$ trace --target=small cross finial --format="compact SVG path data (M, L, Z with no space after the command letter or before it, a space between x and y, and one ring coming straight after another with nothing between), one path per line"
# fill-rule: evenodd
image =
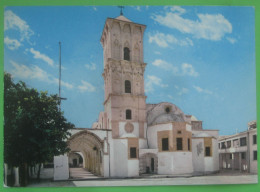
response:
M125 6L118 6L121 10L120 11L120 15L123 15L123 11L122 11L124 7Z

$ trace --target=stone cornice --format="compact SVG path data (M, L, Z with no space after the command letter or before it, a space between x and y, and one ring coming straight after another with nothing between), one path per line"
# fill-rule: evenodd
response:
M105 101L104 101L103 105L105 105L110 98L110 97L115 96L117 96L130 97L135 98L145 98L146 100L147 96L143 95L136 95L127 93L121 94L110 93Z

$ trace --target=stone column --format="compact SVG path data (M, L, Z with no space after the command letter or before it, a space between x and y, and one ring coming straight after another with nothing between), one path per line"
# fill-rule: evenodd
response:
M241 173L241 165L242 167L241 162L241 152L239 152L239 163L238 161L239 166L239 170Z
M219 169L222 169L222 156L220 152L219 155Z
M20 186L19 177L19 168L18 167L14 167L15 183L14 184L15 187L19 187Z
M5 162L4 167L4 183L7 187L7 178L8 170L8 166Z
M235 163L234 162L234 153L232 153L232 170L234 170Z

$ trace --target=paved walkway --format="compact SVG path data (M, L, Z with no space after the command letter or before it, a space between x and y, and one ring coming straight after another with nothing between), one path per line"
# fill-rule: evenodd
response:
M88 169L82 168L71 168L69 169L70 173L70 179L74 180L87 179L96 179L101 177L96 176L90 172L88 171L86 170Z
M241 175L239 176L207 176L191 177L187 178L183 177L179 178L151 178L129 179L110 179L106 180L80 181L73 181L73 184L78 187L103 186L147 186L178 185L199 185L230 184L242 184L257 183L258 180L257 175Z
M245 175L241 174L239 175L211 175L205 176L187 177L165 178L134 178L122 179L107 179L103 178L83 180L57 181L42 181L39 183L34 183L29 185L28 187L70 187L74 186L78 187L113 186L145 186L178 185L207 185L211 184L215 185L220 184L252 184L258 182L258 175Z

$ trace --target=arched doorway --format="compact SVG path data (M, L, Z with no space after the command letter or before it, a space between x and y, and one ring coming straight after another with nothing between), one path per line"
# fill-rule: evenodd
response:
M69 160L70 166L72 163L72 167L81 165L80 164L80 155L82 158L82 167L86 169L90 172L95 175L103 176L104 175L103 168L103 159L102 161L103 155L103 141L95 134L87 130L85 130L77 133L71 136L68 141L68 146L71 150L69 154Z
M157 174L158 172L158 158L156 154L152 153L144 153L146 154L142 154L139 158L139 169L140 167L139 173L142 174Z
M73 168L76 167L80 167L85 168L85 162L84 162L85 160L83 154L80 152L75 152L71 151L68 155L69 161L69 165L70 169L72 166Z

